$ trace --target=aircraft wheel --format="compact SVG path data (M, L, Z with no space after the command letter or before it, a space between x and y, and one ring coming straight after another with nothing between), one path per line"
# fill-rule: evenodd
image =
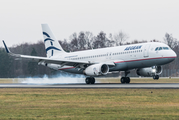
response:
M91 79L91 84L95 84L95 78L93 77L89 78Z
M157 75L153 76L154 81L155 80L158 80L159 79L159 75Z
M125 77L121 77L121 82L123 85L126 81Z
M156 79L158 80L159 79L159 75L156 75Z
M95 78L93 77L87 77L85 80L86 84L95 84Z
M128 77L126 77L126 83L130 83L130 78Z
M85 80L86 84L90 84L91 82L90 76L89 78L88 76Z

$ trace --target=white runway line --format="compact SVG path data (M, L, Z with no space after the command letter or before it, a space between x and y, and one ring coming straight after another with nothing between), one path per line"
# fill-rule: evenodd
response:
M52 84L54 85L48 84L40 84L42 85L36 84L0 84L0 88L90 88L88 89L93 88L132 88L137 89L139 88L150 89L154 88L152 89L179 89L179 83L139 83L123 84L108 84L104 83L96 84L89 84L89 85L81 83L82 84Z

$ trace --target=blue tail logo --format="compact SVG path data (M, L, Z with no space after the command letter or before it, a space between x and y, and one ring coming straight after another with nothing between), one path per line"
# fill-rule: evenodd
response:
M52 51L51 56L53 56L54 51L53 50L55 50L61 51L61 50L53 46L53 44L54 40L52 39L51 38L49 34L45 32L43 32L43 36L44 35L47 37L44 41L44 43L49 41L51 45L50 47L46 48L46 53L50 50L52 50Z

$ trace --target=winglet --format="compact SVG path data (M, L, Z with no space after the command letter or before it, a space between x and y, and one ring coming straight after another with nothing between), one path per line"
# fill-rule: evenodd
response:
M7 53L10 53L10 51L7 47L3 39L3 43Z

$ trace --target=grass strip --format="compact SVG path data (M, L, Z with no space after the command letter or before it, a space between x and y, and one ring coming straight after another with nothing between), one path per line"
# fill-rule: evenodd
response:
M0 90L0 119L84 119L82 120L89 119L131 119L161 119L165 120L172 119L179 119L179 89L42 89L34 88L36 89L28 88L4 88Z

